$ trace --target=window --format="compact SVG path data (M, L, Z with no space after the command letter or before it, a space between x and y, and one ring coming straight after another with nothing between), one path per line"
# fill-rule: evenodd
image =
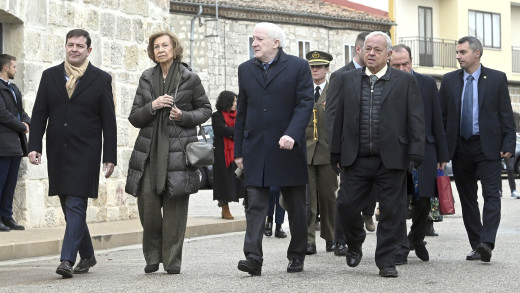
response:
M432 36L433 38L432 29L432 8L428 7L423 7L419 6L418 8L419 40L419 65L424 66L433 66L433 45Z
M310 50L310 42L308 41L298 41L298 56L301 58L305 58L305 56Z
M248 46L249 50L249 57L250 59L254 58L254 51L252 45L253 41L253 37L249 37L249 42Z
M500 14L477 11L469 10L469 35L473 36L479 39L482 43L484 47L499 48L501 47L500 30Z
M344 44L344 55L345 59L344 61L345 65L349 64L351 60L355 57L355 45Z

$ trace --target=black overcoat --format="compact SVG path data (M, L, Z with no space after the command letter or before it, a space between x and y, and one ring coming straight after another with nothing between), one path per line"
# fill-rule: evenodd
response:
M114 103L111 83L112 79L109 74L90 64L79 81L73 94L69 99L65 86L66 81L64 63L43 71L32 114L32 123L29 138L29 152L34 151L42 153L42 139L46 131L46 150L49 184L48 196L59 195L71 195L75 196L97 198L98 194L100 163L104 162L117 163L117 132ZM101 153L104 157L101 162Z
M306 60L286 54L280 49L278 59L271 64L265 78L262 65L255 57L241 64L238 69L239 94L235 130L235 157L243 157L245 183L245 187L292 186L306 185L308 181L306 150L305 130L311 115L314 102L313 91L313 83L309 65ZM281 150L279 144L279 140L283 135L288 135L296 141L292 150Z
M219 111L213 113L211 118L214 137L213 141L214 151L213 178L213 199L216 200L229 202L234 201L238 201L239 198L244 197L245 191L243 181L238 179L237 178L234 172L237 167L235 163L233 163L228 167L226 166L224 150L224 137L234 139L234 126L230 127L226 126L223 114Z
M413 74L416 78L420 89L424 107L425 135L425 154L423 164L418 168L419 184L419 196L424 197L433 197L436 189L437 163L449 161L446 137L442 120L442 116L436 81L432 77L420 74L414 71Z
M13 90L16 96L16 102L10 89L2 82L0 82L0 156L27 156L27 148L26 127L23 122L30 124L31 120L23 108L22 95L20 91L16 85L12 83ZM18 117L20 114L20 120Z

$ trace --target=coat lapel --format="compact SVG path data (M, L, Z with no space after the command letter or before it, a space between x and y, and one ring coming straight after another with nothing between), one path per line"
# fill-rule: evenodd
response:
M460 69L457 75L458 76L458 80L455 81L454 85L454 89L456 94L455 98L456 114L457 112L460 117L461 105L462 96L463 78L463 71Z
M479 110L481 109L485 96L486 88L488 84L487 82L486 71L484 67L484 66L481 65L481 72L478 83L478 98Z
M286 67L287 66L286 64L287 60L286 56L282 51L282 54L280 54L278 62L271 67L268 72L267 80L265 86L268 86L270 82L274 80Z
M362 79L363 73L360 71L359 73L352 75L355 77L352 79L352 83L354 87L354 93L356 93L357 101L359 104L361 97L361 93ZM344 84L349 84L349 81L347 80L343 80ZM347 93L343 93L346 95L347 95ZM358 70L360 69L355 69Z
M264 86L264 80L263 73L263 69L260 68L258 64L256 64L253 60L252 65L253 66L249 66L249 69L251 74L262 87Z
M389 94L394 86L399 82L399 76L394 74L393 73L393 69L389 66L387 70L390 71L388 75L388 71L382 78L383 79L387 79L384 84L384 86L382 94L382 98L381 103L385 103L384 102L389 95Z
M66 83L65 75L64 62L59 66L55 68L57 69L55 70L54 70L52 75L55 80L54 84L58 84L57 89L59 92L60 96L64 99L69 100L65 85Z

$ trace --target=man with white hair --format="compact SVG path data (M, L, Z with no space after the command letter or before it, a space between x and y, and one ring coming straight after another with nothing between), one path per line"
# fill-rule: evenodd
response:
M375 259L381 277L397 277L394 255L398 244L402 241L401 234L394 232L407 208L406 171L411 161L417 168L424 159L424 111L419 88L414 76L403 71L392 69L387 63L391 54L392 43L387 34L377 31L367 35L364 45L364 57L365 67L343 73L334 80L339 83L334 92L329 90L329 94L338 100L331 142L331 163L334 168L340 169L342 174L337 203L348 246L346 259L348 266L355 267L360 263L362 256L362 245L366 236L361 212L371 201L372 188L378 188L377 196L381 215L377 230L377 242Z
M248 207L246 213L247 228L244 243L244 252L246 259L239 262L238 269L253 275L260 275L263 262L262 241L264 229L264 222L268 211L270 186L280 186L289 220L291 239L287 252L288 263L287 272L299 272L303 271L307 240L306 193L306 185L308 181L305 130L310 118L314 101L312 76L307 60L286 54L282 49L285 44L285 36L280 27L271 23L260 23L255 26L253 33L253 46L255 57L241 64L238 69L239 94L235 127L235 161L238 167L244 171L244 181L248 194Z

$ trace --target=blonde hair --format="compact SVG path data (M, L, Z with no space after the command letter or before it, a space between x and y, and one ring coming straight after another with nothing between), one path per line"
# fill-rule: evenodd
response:
M182 59L183 55L183 47L178 36L172 32L168 31L161 31L153 33L149 38L149 41L147 49L148 55L151 60L156 63L159 63L155 60L154 47L154 42L156 38L167 35L170 39L175 53L175 58L173 58L179 61L179 63Z

